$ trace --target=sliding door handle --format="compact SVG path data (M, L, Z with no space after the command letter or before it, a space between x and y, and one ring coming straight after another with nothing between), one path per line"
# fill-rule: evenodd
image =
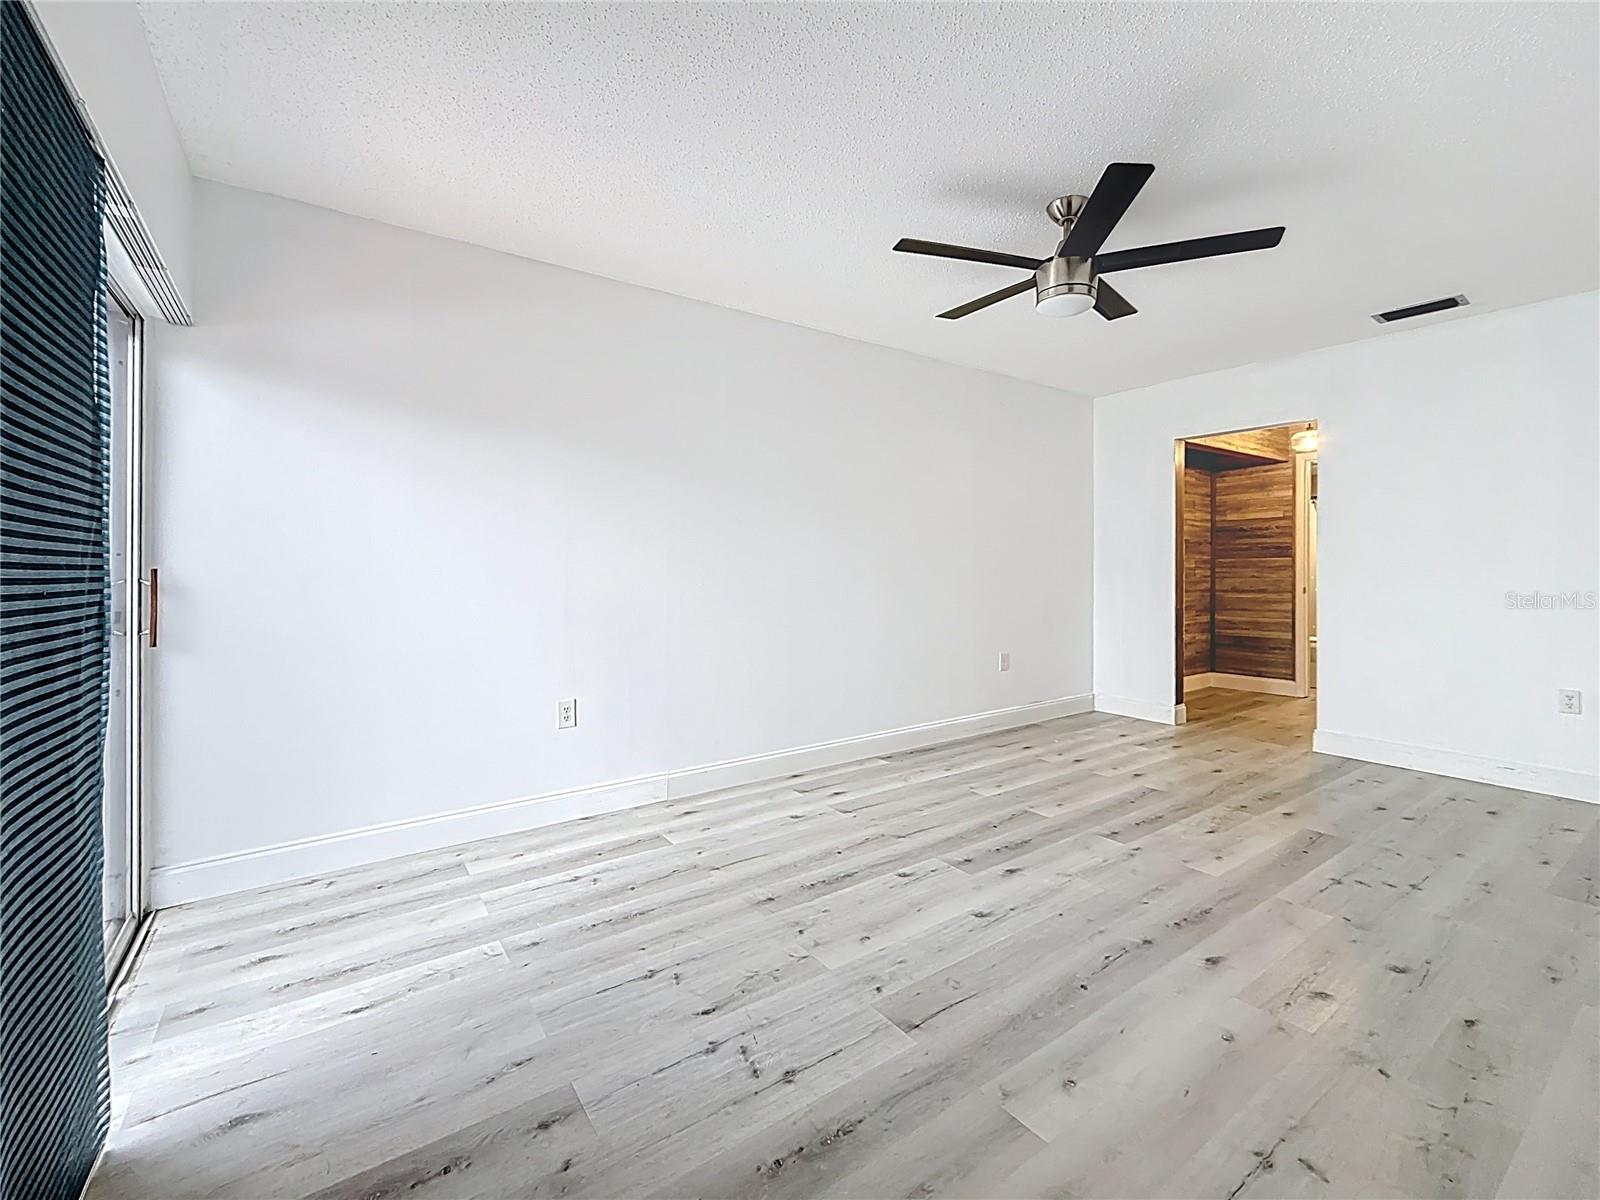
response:
M148 603L147 607L148 621L146 628L140 631L147 636L149 648L154 649L158 644L159 618L159 568L151 567L149 571L149 578L140 581L148 590Z

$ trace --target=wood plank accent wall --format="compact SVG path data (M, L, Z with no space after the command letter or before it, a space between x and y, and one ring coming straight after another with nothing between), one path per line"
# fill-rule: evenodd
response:
M1309 426L1298 424L1249 430L1187 439L1190 445L1209 447L1262 457L1279 461L1291 461L1295 455L1289 442L1292 434Z
M1183 549L1183 672L1186 676L1212 672L1212 616L1213 594L1212 565L1212 519L1214 475L1208 471L1188 466L1184 473Z
M1218 473L1215 477L1212 534L1213 584L1213 669L1218 672L1291 680L1295 677L1294 463L1286 462Z

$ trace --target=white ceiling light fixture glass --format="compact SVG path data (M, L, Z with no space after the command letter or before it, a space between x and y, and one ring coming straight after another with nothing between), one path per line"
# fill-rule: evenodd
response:
M1090 292L1083 292L1060 292L1047 296L1040 296L1036 303L1036 312L1044 316L1057 317L1077 316L1093 308L1094 298Z
M1298 431L1291 435L1290 442L1291 449L1298 453L1312 453L1317 451L1319 446L1318 432L1315 428Z

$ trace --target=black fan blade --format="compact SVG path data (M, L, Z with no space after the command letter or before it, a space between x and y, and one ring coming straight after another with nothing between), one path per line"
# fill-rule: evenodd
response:
M1278 245L1285 231L1283 226L1142 247L1095 256L1094 267L1099 274L1270 248Z
M958 319L1003 300L1020 294L1034 287L1035 281L1034 277L1029 277L1012 285L958 306L937 315L942 319Z
M895 251L933 256L1031 270L1036 270L1043 260L1013 255L1001 252L907 238L903 238L892 247Z
M1104 280L1098 280L1096 287L1096 296L1095 309L1104 319L1113 320L1135 314L1138 310Z
M1113 163L1108 166L1091 194L1081 215L1076 219L1059 253L1060 257L1091 257L1098 251L1153 172L1153 165L1140 163Z

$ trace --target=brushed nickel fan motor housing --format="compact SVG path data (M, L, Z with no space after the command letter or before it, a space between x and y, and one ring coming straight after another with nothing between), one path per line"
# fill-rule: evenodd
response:
M1036 302L1056 296L1076 294L1088 296L1092 301L1097 295L1097 276L1090 258L1077 257L1063 258L1058 245L1057 254L1039 267L1036 273ZM1055 198L1047 205L1046 212L1050 219L1061 227L1063 243L1088 202L1088 198L1082 195L1074 194Z
M1037 302L1056 296L1073 294L1084 295L1094 299L1097 294L1097 277L1094 271L1091 259L1078 257L1064 258L1055 257L1048 260L1036 270Z

